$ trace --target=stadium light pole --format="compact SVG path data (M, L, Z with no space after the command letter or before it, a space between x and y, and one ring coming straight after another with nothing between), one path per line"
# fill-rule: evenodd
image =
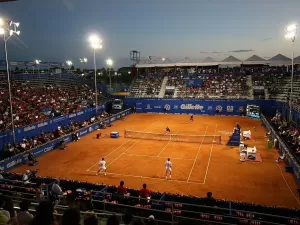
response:
M72 65L72 61L68 60L67 62L66 60L66 63L69 67L69 72L70 74L70 70Z
M95 105L96 115L98 112L98 106L97 89L97 76L96 59L96 49L101 49L102 47L102 40L97 37L99 36L93 35L89 37L89 41L91 46L93 49L94 65L94 75L95 95L95 99L96 107Z
M294 44L296 39L297 29L297 24L291 24L293 25L289 25L286 29L286 33L285 38L292 41L292 62L291 79L291 83L290 96L289 103L290 107L289 114L289 122L293 121L292 120L292 102L293 96L292 98L293 92L293 85L294 67Z
M85 66L88 60L87 58L82 58L81 57L80 62L83 63L84 67L83 69L85 69Z
M11 89L9 67L8 56L7 41L15 34L20 35L20 31L17 31L17 27L18 28L20 24L19 22L7 21L6 21L1 18L0 19L0 35L2 35L3 36L4 44L5 55L6 65L7 78L8 84L9 94L10 110L11 116L12 132L13 140L13 144L15 144L15 131L13 114L12 99ZM8 35L6 35L6 32L8 32Z
M109 75L110 89L110 91L112 87L111 80L111 73L110 73L113 63L114 62L110 59L106 60L106 62L109 68Z
M35 64L37 65L38 69L38 75L40 73L39 70L39 65L41 61L42 60L35 60Z

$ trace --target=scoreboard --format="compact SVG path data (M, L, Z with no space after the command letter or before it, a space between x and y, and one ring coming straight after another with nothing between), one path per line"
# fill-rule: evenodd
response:
M256 105L250 105L248 104L246 108L246 116L253 118L260 118L260 107Z

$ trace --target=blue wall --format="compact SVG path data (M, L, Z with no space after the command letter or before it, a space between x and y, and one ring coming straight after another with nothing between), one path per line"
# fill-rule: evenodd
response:
M138 113L164 113L164 107L167 107L168 113L177 114L191 114L210 115L215 115L216 109L220 110L221 115L234 116L241 115L241 109L246 108L246 104L254 104L260 106L262 111L265 115L270 116L274 115L274 111L283 107L274 100L171 100L145 99L125 98L125 105L130 108L135 106Z
M58 117L55 117L45 121L27 126L20 128L16 128L15 130L15 134L16 142L20 142L23 138L23 137L27 138L31 138L38 135L42 132L48 132L56 130L59 126L71 125L70 124L71 120L74 121L82 121L87 120L94 116L95 116L95 108L89 108L91 109L86 109L79 112L66 115ZM12 131L8 131L0 134L0 149L2 149L3 145L9 142L12 143L13 141ZM100 105L98 109L98 113L102 113L105 109L106 105Z

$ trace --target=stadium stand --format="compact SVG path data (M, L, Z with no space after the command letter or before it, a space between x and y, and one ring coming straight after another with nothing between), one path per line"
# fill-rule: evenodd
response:
M60 75L50 76L46 74L28 74L26 75L21 74L13 76L14 79L11 87L12 89L12 102L14 115L15 127L20 127L34 123L43 121L51 117L59 116L77 112L83 109L93 107L95 106L94 97L95 94L88 84L82 82L78 77L70 76L64 76ZM0 109L1 113L0 120L0 131L5 131L11 129L10 116L10 111L8 95L7 82L5 79L5 74L1 74L0 99ZM98 94L98 103L104 102L106 98L99 89Z
M86 219L87 214L95 214L100 222L106 222L110 215L117 215L119 221L123 223L126 217L124 214L130 214L133 218L133 220L142 219L147 222L150 218L156 220L157 224L174 224L182 220L188 219L199 224L205 223L214 224L222 223L233 224L299 224L299 218L298 220L299 211L292 209L270 207L250 204L239 202L231 202L223 200L215 200L209 192L206 197L200 198L154 192L151 192L151 200L139 198L140 190L126 189L120 194L120 188L116 186L97 185L85 182L79 182L62 179L58 181L53 178L44 178L36 176L37 171L32 171L26 174L29 178L30 182L23 183L24 175L5 173L2 174L3 179L0 180L0 190L4 203L13 200L15 207L15 211L20 212L18 205L24 200L32 202L29 211L34 215L42 212L34 210L37 204L43 205L47 199L55 208L54 213L59 221L62 215L70 208L76 207L81 211L82 219ZM63 194L58 199L52 186L57 185Z

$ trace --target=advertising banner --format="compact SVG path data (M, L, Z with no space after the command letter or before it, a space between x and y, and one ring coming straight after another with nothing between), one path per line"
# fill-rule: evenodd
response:
M31 151L37 158L41 156L58 148L60 143L62 140L66 143L68 143L72 141L71 135L67 135L48 143L43 145L31 150ZM4 160L0 162L0 167L4 172L8 172L8 171L21 165L27 163L28 159L28 152L24 152L17 155L9 159ZM99 122L79 130L78 132L78 136L81 137L86 135L98 129L99 127ZM117 120L130 114L132 110L126 110L112 116L105 120L107 122L112 122Z
M197 88L202 87L203 83L203 80L199 79L189 79L188 81L187 79L186 86L188 88Z
M145 100L139 99L127 98L124 103L129 107L136 106L136 113L164 113L164 109L166 109L166 113L175 114L215 115L218 109L220 115L229 116L240 116L243 109L246 109L247 104L251 104L260 106L262 112L268 115L273 116L275 112L279 106L275 100L180 100L176 99L172 100L168 99L143 99Z

